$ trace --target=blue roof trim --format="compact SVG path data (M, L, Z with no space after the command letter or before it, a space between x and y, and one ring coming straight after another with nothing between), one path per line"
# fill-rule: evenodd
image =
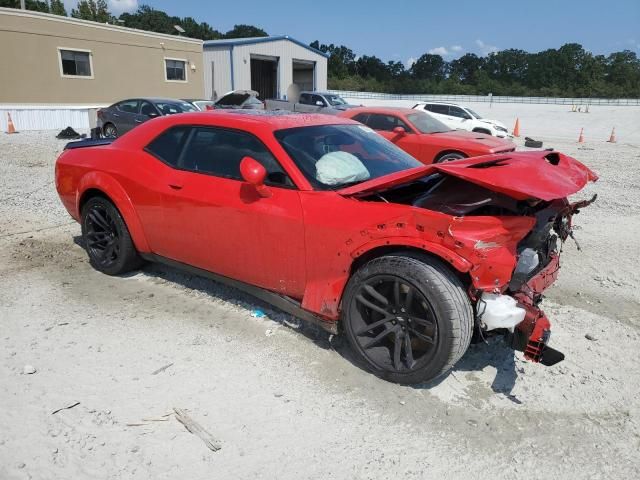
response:
M281 35L279 36L257 37L248 38L226 39L204 41L203 44L205 48L208 46L229 46L253 44L270 42L282 40L287 40L324 57L328 59L330 55L314 48L306 44L287 35Z

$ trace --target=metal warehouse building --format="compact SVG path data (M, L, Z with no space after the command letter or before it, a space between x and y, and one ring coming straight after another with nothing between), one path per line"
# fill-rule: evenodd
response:
M10 112L17 129L44 129L70 125L76 128L89 128L88 113L90 107L107 105L124 98L142 96L182 98L201 98L204 91L202 61L202 40L156 33L24 10L0 8L0 126L6 128L6 112Z
M204 71L205 97L211 99L218 98L228 91L239 89L249 89L257 91L261 99L285 98L297 101L300 90L327 90L327 55L307 45L288 36L261 37L204 41Z

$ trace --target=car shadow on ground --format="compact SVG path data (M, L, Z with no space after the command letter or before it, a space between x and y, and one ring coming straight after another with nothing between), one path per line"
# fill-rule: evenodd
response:
M354 355L344 335L333 336L318 326L303 321L268 304L247 293L224 284L159 263L146 263L141 270L122 275L123 278L129 278L141 273L147 276L162 279L192 290L200 292L233 305L240 307L260 316L257 312L263 312L265 317L302 335L321 348L333 350L347 361L366 371L366 366ZM440 384L451 376L459 372L476 372L492 365L496 370L496 375L490 388L497 394L502 394L515 403L521 403L511 392L515 384L518 373L516 367L514 353L498 336L485 341L470 345L469 349L450 372L431 382L416 385L412 388L429 389ZM84 244L81 236L75 236L73 241L84 249Z

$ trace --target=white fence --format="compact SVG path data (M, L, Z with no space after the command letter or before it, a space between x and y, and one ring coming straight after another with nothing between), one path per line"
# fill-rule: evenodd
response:
M634 106L640 106L640 99L575 98L536 97L499 96L461 95L395 94L372 92L350 91L332 90L329 92L337 94L345 98L358 99L383 100L429 101L440 101L462 103L480 102L481 103L509 103L532 104L580 105Z
M8 120L7 113L10 114L13 123L17 131L38 130L57 130L65 128L69 126L77 130L80 129L87 130L94 126L95 122L94 118L96 109L100 108L104 105L81 105L77 106L69 105L30 105L0 104L0 131L5 132L8 127Z

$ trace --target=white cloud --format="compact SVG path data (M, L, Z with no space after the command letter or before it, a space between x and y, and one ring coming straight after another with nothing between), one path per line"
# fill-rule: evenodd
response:
M137 10L138 6L138 0L108 0L109 11L113 14L118 15L124 12L131 12Z
M446 56L450 55L450 53L446 47L442 46L440 47L433 48L429 50L428 51L429 54L437 55Z
M479 39L475 41L476 45L479 47L481 55L487 55L487 54L499 51L499 48L496 46L490 45Z
M455 46L451 46L451 48L450 48L452 52L459 52L463 51L463 47L459 45L453 45Z
M405 63L405 66L408 70L410 68L416 63L417 59L415 57L411 57L407 59Z

